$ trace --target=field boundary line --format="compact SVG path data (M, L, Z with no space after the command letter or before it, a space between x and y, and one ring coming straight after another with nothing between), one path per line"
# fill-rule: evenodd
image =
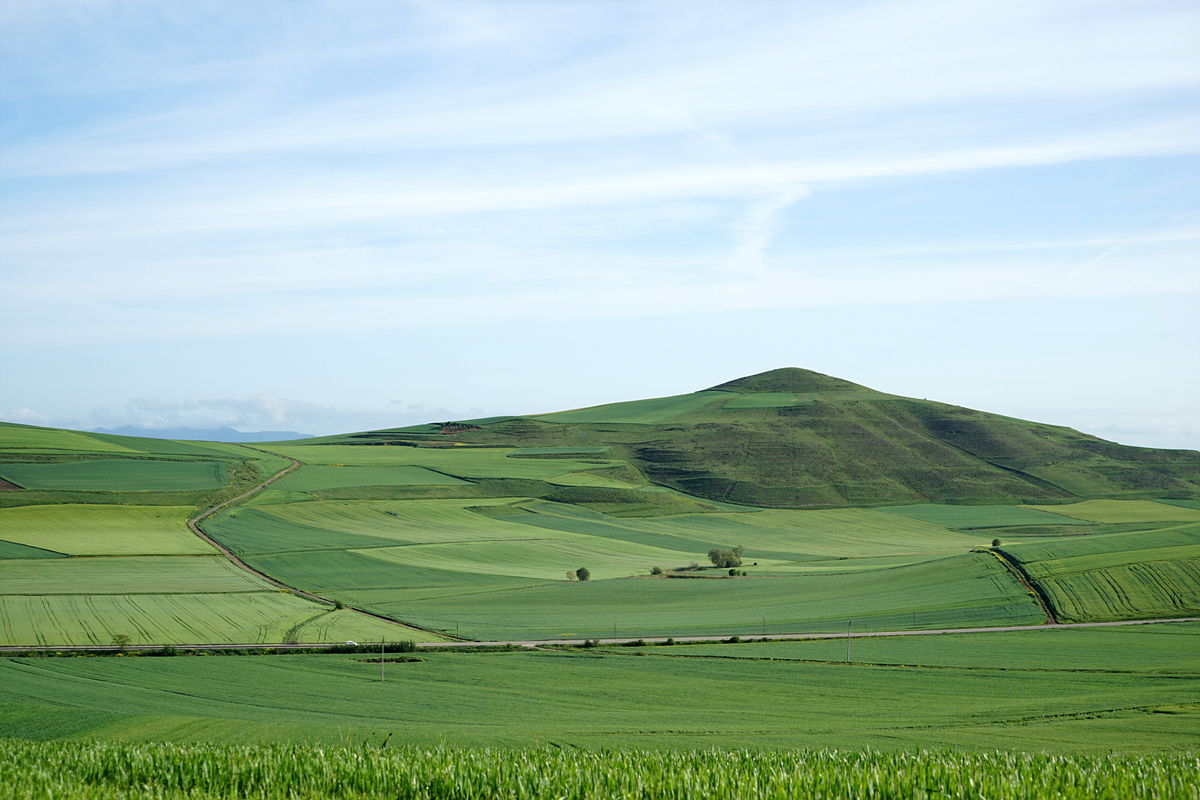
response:
M1053 605L1043 591L1021 566L1021 565L997 548L989 548L988 552L992 553L1004 566L1026 589L1030 595L1032 595L1045 616L1045 624L1051 626L1060 624L1054 613Z

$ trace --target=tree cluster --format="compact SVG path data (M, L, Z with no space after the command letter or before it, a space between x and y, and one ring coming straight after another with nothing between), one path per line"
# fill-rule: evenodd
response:
M709 551L708 556L714 566L722 568L727 568L740 567L742 564L742 555L744 551L744 547L739 545L730 550L726 550L714 547Z

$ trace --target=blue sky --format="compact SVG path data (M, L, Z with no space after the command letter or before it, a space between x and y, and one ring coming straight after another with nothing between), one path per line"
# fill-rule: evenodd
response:
M1069 426L1129 444L1200 449L1200 5L1190 2L754 2L513 2L3 0L0 20L0 420L69 427L208 426L328 433L506 413L531 413L693 391L777 366L803 366L883 390Z

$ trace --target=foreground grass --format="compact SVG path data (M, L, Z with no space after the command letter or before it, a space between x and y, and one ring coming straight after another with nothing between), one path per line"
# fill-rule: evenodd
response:
M1195 780L1200 763L1196 756L1115 757L1002 754L837 752L827 750L770 752L728 751L679 752L613 751L594 753L548 749L466 749L366 746L325 749L294 745L246 746L154 744L44 743L0 740L0 797L9 798L295 798L744 798L987 798L991 800L1030 798L1198 798L1200 790Z

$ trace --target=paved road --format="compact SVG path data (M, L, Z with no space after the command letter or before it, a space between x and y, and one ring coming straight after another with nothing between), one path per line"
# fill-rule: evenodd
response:
M863 632L823 632L815 633L807 632L761 635L748 634L741 640L748 642L753 640L790 641L824 639L844 639L972 633L994 633L1072 628L1108 627L1187 622L1200 622L1200 617L1046 625ZM481 641L452 641L414 644L419 649L442 649L447 648L516 646L528 648L536 648L549 645L582 644L584 639L558 639ZM285 650L331 648L345 643L340 642L324 644L281 643L201 644L174 644L178 650L213 650L258 649ZM110 645L61 647L37 646L0 646L0 652L39 652L114 651ZM675 643L694 642L720 642L729 640L729 636L672 636ZM600 645L621 645L639 641L639 637L624 638L601 638L593 640ZM131 645L125 649L132 651L152 651L161 649L163 645ZM668 637L640 638L648 644L664 643Z

